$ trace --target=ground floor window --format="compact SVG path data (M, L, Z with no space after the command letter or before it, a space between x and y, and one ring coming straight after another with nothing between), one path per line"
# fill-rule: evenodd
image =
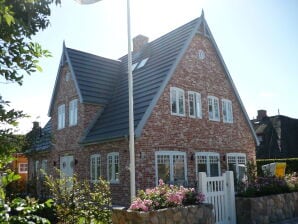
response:
M110 183L119 183L119 153L117 152L111 152L113 153L109 153L107 157L107 163L108 179Z
M246 169L246 155L243 153L227 153L227 166L228 170L233 171L235 180L240 181L245 177Z
M18 172L21 173L27 173L28 171L28 163L19 163Z
M101 172L100 167L101 166L100 155L98 154L93 154L95 155L91 155L90 160L90 178L91 182L95 182L98 181L99 177L101 176Z
M155 153L156 175L156 184L158 184L158 182L161 178L165 183L172 184L182 185L185 184L187 180L186 176L187 178L186 172L187 174L186 165L186 153L184 152L172 151L159 151Z
M205 172L207 176L219 176L220 174L220 160L219 153L211 152L197 152L196 155L196 167L197 177L199 172Z

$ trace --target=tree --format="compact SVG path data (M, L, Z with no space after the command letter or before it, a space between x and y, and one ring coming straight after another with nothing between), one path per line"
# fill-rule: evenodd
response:
M60 0L0 0L0 76L9 82L15 82L22 86L24 74L30 74L37 71L42 71L37 61L42 57L49 57L50 55L49 51L42 49L41 45L31 40L32 36L36 35L38 31L46 29L49 25L50 7L52 3L60 4ZM17 111L13 109L9 109L9 101L4 101L0 95L0 160L11 155L21 144L19 137L13 135L13 127L17 125L17 120L25 116L25 114L21 111Z

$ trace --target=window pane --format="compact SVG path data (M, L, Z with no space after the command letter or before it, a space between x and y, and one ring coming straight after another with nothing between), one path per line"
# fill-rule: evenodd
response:
M214 117L215 119L219 119L219 110L218 99L214 99Z
M113 168L113 158L114 157L110 156L108 158L108 176L109 174L108 178L110 182L111 181L113 180L113 175L112 174L113 170L112 172Z
M114 169L115 170L114 173L115 171L114 176L115 181L119 181L119 159L118 155L115 155L114 158Z
M189 115L191 116L195 116L194 105L194 97L193 93L189 93Z
M201 172L205 172L207 175L207 164L198 164L198 171L197 169L198 173Z
M213 103L211 98L208 98L208 105L209 119L213 119Z
M183 185L186 178L185 177L184 157L183 155L182 155L174 155L173 158L173 164L174 182L175 184L179 184Z
M196 105L195 109L196 111L196 115L199 119L200 118L202 117L201 106L201 97L199 93L196 93L195 96L196 96L195 99Z
M172 113L177 113L177 108L176 95L176 91L175 90L171 90L171 98L172 96L171 101Z
M100 158L98 155L96 162L97 160L96 168L96 172L97 176L96 174L96 179L97 179L101 176L100 167L101 163L100 165Z
M184 96L183 92L180 91L179 94L179 114L183 115L184 113Z
M96 179L95 174L95 158L93 158L95 157L91 158L91 180L94 181Z
M211 163L210 166L210 176L213 177L215 176L219 176L219 167L218 163Z
M170 156L168 155L159 155L157 156L158 174L158 180L162 179L165 183L169 183L170 181Z

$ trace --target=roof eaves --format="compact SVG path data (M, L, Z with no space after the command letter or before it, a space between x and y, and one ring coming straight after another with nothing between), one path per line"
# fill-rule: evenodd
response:
M260 143L258 139L254 129L251 123L242 101L235 85L230 74L222 56L218 47L213 36L209 27L205 19L203 19L204 24L205 28L209 33L209 37L213 45L221 63L225 71L225 73L231 85L237 99L240 105L241 109L250 128L252 134L254 138L255 142L255 143L258 147Z
M194 28L194 29L189 36L181 50L177 58L173 64L172 67L166 77L158 91L155 95L145 113L139 123L135 131L135 135L137 138L141 136L142 130L148 119L151 114L154 107L157 103L159 99L167 85L174 73L176 69L176 68L180 62L188 47L196 33L202 21L201 17L197 18L197 23Z

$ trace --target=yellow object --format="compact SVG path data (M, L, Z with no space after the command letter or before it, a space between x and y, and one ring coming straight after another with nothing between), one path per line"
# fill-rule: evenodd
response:
M284 177L285 175L286 163L277 162L276 164L275 171L275 176L278 177Z

